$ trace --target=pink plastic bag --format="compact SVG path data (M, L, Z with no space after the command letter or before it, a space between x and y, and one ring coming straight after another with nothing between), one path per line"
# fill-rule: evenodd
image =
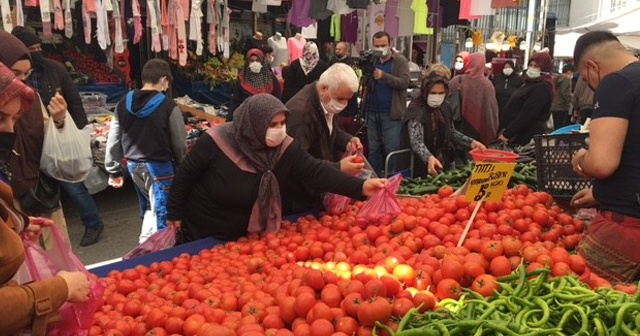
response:
M329 193L326 193L323 200L323 204L327 212L332 215L337 215L345 211L351 202L351 198L341 195ZM368 162L364 156L362 149L360 150L352 149L345 153L345 157L355 154L362 158L364 163L364 167L360 173L355 176L366 179L371 178L376 178L377 176L369 162Z
M401 211L401 209L396 194L400 186L402 179L402 174L397 174L388 179L388 184L369 199L356 216L356 222L363 228L370 224L379 225L389 224Z
M143 243L139 245L129 252L122 259L127 260L134 257L145 255L151 253L161 251L174 246L176 242L176 229L172 227L167 227L163 229L158 231L153 234Z
M95 280L64 240L56 227L52 225L50 228L53 236L53 247L49 250L45 250L36 242L23 234L22 238L25 248L25 263L32 279L38 281L53 277L60 271L79 271L84 273L89 277L91 289L88 301L83 303L74 303L66 302L59 310L63 320L48 325L48 330L57 330L57 334L63 336L74 336L87 335L92 325L95 312L103 305L103 297L105 286L101 283Z

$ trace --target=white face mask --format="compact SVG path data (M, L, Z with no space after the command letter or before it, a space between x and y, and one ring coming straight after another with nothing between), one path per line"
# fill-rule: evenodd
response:
M456 62L454 65L454 69L458 71L461 71L463 69L464 63L462 62Z
M503 70L503 74L507 76L509 76L513 73L513 69L511 68L504 68Z
M427 103L430 107L435 108L440 107L444 101L446 97L446 94L442 93L444 94L428 94L427 99Z
M332 98L331 98L329 102L326 104L322 103L323 106L327 112L327 113L332 114L337 114L339 113L346 108L347 104L343 104L336 100Z
M249 67L252 72L257 74L258 72L259 74L262 68L262 64L259 62L253 62L249 64Z
M379 47L381 48L374 48L377 50L381 52L382 53L382 57L386 57L389 53L389 48L383 47Z
M539 78L541 75L541 70L534 68L528 68L526 73L528 77L532 79Z
M265 141L267 146L270 147L276 147L280 145L286 137L287 136L286 129L286 125L280 128L268 128L266 132Z

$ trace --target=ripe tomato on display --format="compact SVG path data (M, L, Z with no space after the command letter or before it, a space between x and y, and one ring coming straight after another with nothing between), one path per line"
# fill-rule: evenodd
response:
M437 296L440 300L450 298L455 300L459 299L462 293L462 289L460 285L456 280L450 279L443 279L437 283L437 288L436 290Z
M498 285L496 277L492 275L487 274L483 274L475 278L472 284L470 289L476 292L485 297L493 296L494 292L499 292L500 286Z

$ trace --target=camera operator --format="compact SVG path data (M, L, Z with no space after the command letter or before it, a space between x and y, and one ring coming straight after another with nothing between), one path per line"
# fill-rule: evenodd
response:
M388 33L382 31L374 34L372 38L374 53L371 77L367 83L365 103L367 124L367 130L369 149L369 161L378 175L382 177L384 161L388 154L399 149L400 141L401 123L407 104L407 89L410 83L410 74L408 60L402 55L392 50L390 43L391 39ZM390 171L393 171L393 163L390 163ZM362 75L367 75L365 68ZM380 57L374 57L377 53Z

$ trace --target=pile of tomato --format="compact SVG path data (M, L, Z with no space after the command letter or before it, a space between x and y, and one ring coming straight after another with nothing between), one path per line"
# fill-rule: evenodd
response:
M189 336L228 335L307 335L318 336L371 335L375 320L392 328L410 308L432 309L442 298L458 298L464 286L484 295L491 295L496 286L497 277L508 274L523 262L529 270L549 266L553 276L572 274L582 275L585 270L584 259L571 253L581 238L583 223L562 212L549 195L520 186L506 192L502 201L483 203L463 245L456 245L476 204L465 202L464 197L450 197L453 191L450 187L442 187L437 195L400 199L402 211L389 225L370 225L363 229L356 222L356 215L364 204L358 201L339 215L306 216L293 223L284 223L278 233L250 236L191 255L185 254L170 260L110 273L104 280L106 287L103 307L96 314L90 335L185 335ZM603 279L592 277L593 286L608 286Z

